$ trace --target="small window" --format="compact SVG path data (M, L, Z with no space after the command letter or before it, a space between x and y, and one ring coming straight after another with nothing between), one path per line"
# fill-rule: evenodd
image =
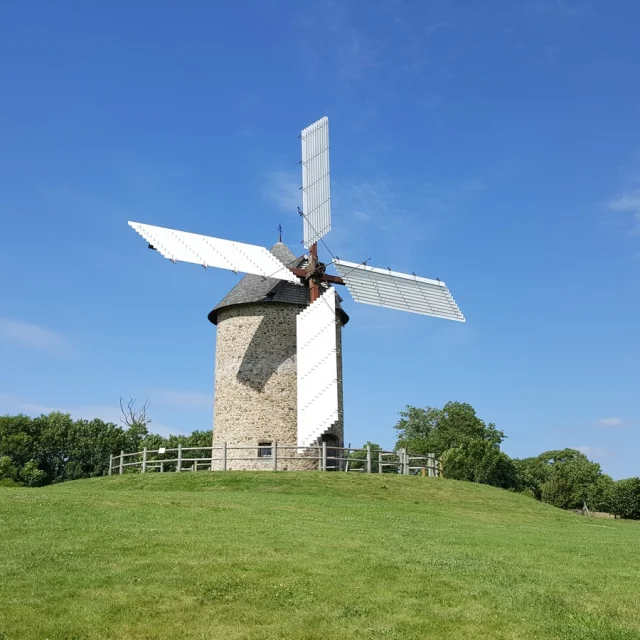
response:
M258 458L268 458L272 457L272 442L258 442Z

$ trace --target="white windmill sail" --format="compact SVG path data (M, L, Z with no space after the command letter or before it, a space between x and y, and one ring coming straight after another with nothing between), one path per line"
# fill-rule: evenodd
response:
M321 297L303 310L297 317L297 405L298 427L298 446L303 447L310 446L338 420L338 382L336 320L336 291L331 286Z
M128 221L129 225L136 231L154 248L166 258L174 262L181 261L200 265L206 268L215 267L277 279L300 284L300 280L286 266L264 247L207 236L151 225Z
M303 243L306 248L310 247L330 231L331 227L329 148L329 133L328 118L324 117L306 128L301 133L302 149L302 176L303 210L304 219L303 223L304 235Z
M393 271L335 259L334 264L354 300L362 303L385 307L457 321L466 322L464 317L444 282Z

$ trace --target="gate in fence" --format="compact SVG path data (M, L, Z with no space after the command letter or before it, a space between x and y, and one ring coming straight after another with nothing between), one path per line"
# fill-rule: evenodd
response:
M318 446L301 447L273 442L256 445L240 445L224 443L218 446L201 448L195 447L162 448L131 453L121 451L120 455L110 456L109 475L135 472L139 473L160 472L247 470L272 470L277 471L300 470L313 470L370 473L390 473L442 477L442 463L432 454L421 456L411 454L404 449L393 451L374 450L369 446L360 449L329 446L324 442Z

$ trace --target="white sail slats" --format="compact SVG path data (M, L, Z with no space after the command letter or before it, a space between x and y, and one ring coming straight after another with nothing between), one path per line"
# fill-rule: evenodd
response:
M457 321L466 322L464 317L444 282L393 271L340 260L336 260L334 264L354 300L362 303L385 307Z
M277 279L285 280L300 285L300 280L277 258L264 247L221 239L152 225L129 221L129 225L168 260L187 262L200 265L206 268L215 267Z
M298 446L304 447L309 446L338 420L338 398L336 318L336 290L331 287L317 300L301 312L297 317L297 396Z
M303 210L304 218L303 222L304 236L303 243L306 248L310 247L330 231L331 227L330 194L329 141L328 117L324 117L301 131L302 155L302 176Z

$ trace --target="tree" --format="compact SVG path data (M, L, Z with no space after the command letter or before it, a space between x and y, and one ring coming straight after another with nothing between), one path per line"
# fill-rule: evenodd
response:
M16 467L20 468L34 457L35 450L35 444L38 439L38 433L37 420L22 414L15 416L0 416L0 456L9 456Z
M596 483L601 475L600 464L591 461L582 453L574 449L552 450L541 454L537 459L549 467L549 474L546 480L540 485L541 497L542 501L564 509L581 508L588 498L591 487Z
M542 498L542 486L550 477L552 470L550 466L536 456L529 458L513 460L517 474L517 490L521 492L526 493L539 500Z
M26 486L33 487L41 486L47 483L47 475L45 471L39 469L37 461L31 460L25 464L20 473L21 479Z
M473 407L467 403L449 402L441 409L432 407L420 408L408 406L400 414L401 418L395 426L399 433L396 446L406 448L409 452L420 455L432 453L443 460L445 477L468 480L508 488L516 487L517 474L512 462L507 455L500 451L500 444L505 438L504 433L496 428L493 423L487 424L478 417Z
M121 398L122 421L127 429L98 419L88 420L83 419L73 420L70 415L56 411L33 418L24 415L12 416L0 416L0 481L5 485L15 482L35 486L107 474L110 455L118 455L121 450L131 453L139 451L144 447L155 451L161 447L175 448L179 445L186 447L209 448L211 444L211 431L195 431L189 435L173 435L166 437L149 433L147 427L151 422L148 412L148 399L139 410L131 398L126 406ZM152 455L149 459L165 457Z
M0 479L6 479L14 481L18 479L18 471L10 457L5 455L5 456L0 457Z
M150 405L148 397L140 410L135 407L136 399L130 398L125 409L123 402L123 398L120 396L120 406L122 415L121 422L127 426L127 432L129 439L131 452L135 452L141 450L143 440L149 435L148 426L152 421L147 412Z
M37 480L41 485L71 479L101 475L107 472L109 455L118 453L129 448L129 440L127 432L115 425L98 420L73 420L70 415L56 412L34 418L20 415L0 417L0 457L7 457L13 468L21 472L15 474L15 480L27 483L23 474L28 473L28 483L32 484ZM43 483L40 473L34 474L35 466L46 477ZM6 460L3 464L5 471L10 468ZM29 466L24 470L26 465L32 462Z
M473 407L467 403L449 402L441 409L432 407L420 408L408 406L400 414L401 418L395 426L398 433L396 447L405 448L412 453L420 455L435 453L439 458L447 450L478 440L484 441L498 447L505 437L504 433L496 429L493 423L486 424L477 416Z
M495 445L485 440L476 439L445 451L443 456L444 476L449 478L481 483L508 489L517 487L517 470L512 460Z
M587 492L587 505L591 510L596 511L610 513L614 513L614 506L616 483L609 475L603 474L597 478L596 482L588 487Z
M632 478L616 481L615 486L613 500L613 513L619 517L633 519L640 519L640 478L634 477Z

